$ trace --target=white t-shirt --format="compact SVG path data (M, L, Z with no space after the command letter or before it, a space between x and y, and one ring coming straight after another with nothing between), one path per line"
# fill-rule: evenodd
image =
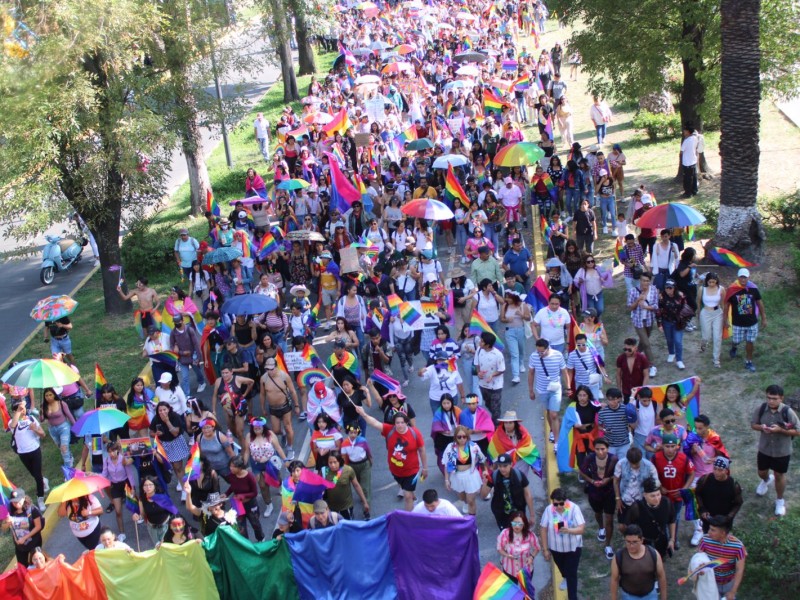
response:
M442 396L447 393L456 398L459 396L458 385L464 383L458 371L452 372L445 370L438 373L434 365L429 365L425 370L421 378L430 380L429 399L436 402L440 401Z
M634 433L646 436L655 428L655 410L653 402L648 406L640 405L637 410L637 421Z
M177 415L183 415L188 411L186 397L181 387L177 386L175 390L165 389L159 385L155 391L155 403L162 402L167 402L172 408Z
M504 207L513 208L519 205L522 197L522 193L517 185L512 185L510 189L508 187L504 186L497 194Z
M69 525L75 537L81 538L89 536L99 526L100 522L99 517L94 515L87 518L84 518L79 515L73 515L69 520ZM101 503L92 495L88 495L89 503L88 510L93 511L102 507ZM78 520L74 520L76 517Z
M505 371L505 363L503 354L497 348L493 348L489 351L483 348L478 348L472 363L477 367L478 371L483 371L489 373L501 373ZM494 390L503 388L504 380L503 376L496 376L489 381L482 379L479 380L480 387Z
M28 415L19 420L16 428L12 429L17 445L17 454L23 454L32 452L40 447L40 438L32 429L33 424L41 426L39 422L34 416Z
M418 514L424 514L437 516L454 517L464 518L462 514L450 501L443 499L439 499L436 507L433 511L429 511L425 506L424 502L420 502L416 504L412 512Z
M697 155L698 137L693 134L684 139L681 145L681 161L683 166L691 166L697 164Z
M256 137L259 139L269 139L269 121L266 119L258 119L257 117L254 121L254 126L256 133Z
M537 312L534 318L534 322L540 326L541 332L541 336L549 342L551 346L565 344L564 328L570 324L570 316L567 310L561 307L555 312L550 311L549 307L544 307Z

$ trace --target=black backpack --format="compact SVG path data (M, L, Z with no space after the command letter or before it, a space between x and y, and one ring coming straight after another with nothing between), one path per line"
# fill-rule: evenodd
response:
M782 403L780 412L782 421L785 423L789 423L789 407ZM760 425L761 420L769 405L765 402L760 405L758 415L758 419Z

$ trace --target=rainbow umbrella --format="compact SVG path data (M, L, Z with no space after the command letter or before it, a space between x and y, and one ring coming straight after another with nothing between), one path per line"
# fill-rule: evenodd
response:
M75 477L52 489L46 500L46 504L53 504L67 501L89 495L112 485L108 479L99 475L87 475L84 477Z
M407 43L405 44L401 44L394 49L396 53L403 55L412 53L416 51L416 46Z
M34 308L30 311L30 316L33 320L41 322L44 321L54 321L72 314L78 306L78 302L66 295L52 295L38 301Z
M381 73L385 74L389 74L394 73L398 74L403 71L413 72L414 68L411 63L400 61L402 62L393 62L388 64L382 68Z
M679 203L665 203L652 208L646 211L636 222L636 226L647 229L670 228L685 227L700 224L706 221L705 217L693 208L685 204Z
M277 189L286 190L295 190L304 189L310 187L310 183L304 180L300 179L293 179L295 178L282 181L282 182L277 185Z
M450 208L443 203L437 200L426 198L419 198L408 203L401 209L404 214L414 217L438 221L452 219L454 215Z
M508 167L535 165L544 155L544 151L536 144L531 142L518 142L506 146L497 152L494 161L495 166Z
M42 389L43 388L64 386L78 381L79 375L63 362L51 359L31 359L19 363L10 369L0 378L6 384L13 386Z
M77 436L93 434L99 435L124 426L130 418L126 413L113 408L102 408L85 412L75 423L70 430Z

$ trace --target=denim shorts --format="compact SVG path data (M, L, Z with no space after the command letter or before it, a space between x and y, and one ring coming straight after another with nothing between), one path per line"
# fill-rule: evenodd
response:
M561 405L561 390L558 391L549 391L542 393L536 393L536 398L544 404L549 412L559 412Z

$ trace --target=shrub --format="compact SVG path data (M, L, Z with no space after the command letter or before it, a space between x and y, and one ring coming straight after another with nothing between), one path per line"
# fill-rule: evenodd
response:
M676 113L670 115L650 113L649 111L641 110L634 118L632 122L635 130L645 132L649 140L654 141L658 139L673 138L680 135L681 129L680 115Z
M779 518L767 518L758 514L751 514L736 522L734 533L744 544L748 553L746 571L743 585L750 593L741 593L741 597L761 597L786 598L794 596L781 594L780 589L796 588L795 584L800 576L800 537L796 534L800 529L800 510L790 509L786 516Z
M800 226L800 188L792 194L770 199L762 204L762 209L766 214L770 222L786 232L794 232L797 227Z
M710 199L694 202L693 206L706 218L706 226L707 226L715 230L719 216L719 200L714 198Z
M159 227L154 226L152 217L133 224L129 232L125 237L121 251L121 256L125 272L137 276L151 277L159 273L164 273L174 268L173 250L175 242L178 236L176 228L163 226Z

